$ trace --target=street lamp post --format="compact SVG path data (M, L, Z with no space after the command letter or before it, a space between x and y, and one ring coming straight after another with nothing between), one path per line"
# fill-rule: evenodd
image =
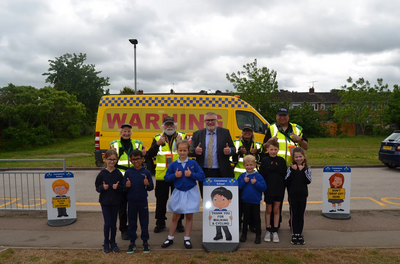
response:
M129 39L130 43L134 45L134 80L135 94L137 94L137 82L136 65L136 44L138 44L138 40L136 39Z

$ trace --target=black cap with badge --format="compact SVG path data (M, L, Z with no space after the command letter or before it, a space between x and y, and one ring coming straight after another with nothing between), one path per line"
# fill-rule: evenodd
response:
M242 130L246 130L245 129L253 131L253 128L251 124L245 124L244 123L243 128Z
M121 128L127 127L132 128L132 127L129 123L125 123L123 124L122 124L120 128L123 129Z
M164 118L163 123L163 124L170 123L175 123L174 120L174 118L169 116L168 116Z
M285 107L279 107L277 111L277 115L288 115L289 113L288 114L288 109Z

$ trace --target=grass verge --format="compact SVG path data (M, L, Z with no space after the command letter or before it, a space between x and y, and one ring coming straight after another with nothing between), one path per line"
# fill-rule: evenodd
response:
M173 263L177 264L184 263L275 263L305 263L309 264L320 263L399 263L400 255L400 249L385 250L383 249L350 249L332 248L334 249L310 250L306 249L302 250L297 249L281 251L277 250L240 250L232 253L204 252L195 251L179 252L156 251L149 254L144 254L138 250L133 254L127 254L123 252L115 254L104 254L99 250L44 250L22 249L8 249L0 253L0 263L72 263L76 264L81 263L125 263L128 261L134 263Z
M384 139L380 137L364 136L359 136L355 137L314 138L309 138L309 149L306 153L310 166L323 165L375 165L382 164L378 159L378 153L380 146L380 142ZM66 167L95 167L94 150L94 136L87 136L72 140L63 140L56 144L25 150L19 150L4 152L0 154L0 159L55 159L66 158ZM0 167L4 168L25 167L61 167L63 162L45 161L31 161L27 162L1 162ZM147 150L150 147L146 146Z

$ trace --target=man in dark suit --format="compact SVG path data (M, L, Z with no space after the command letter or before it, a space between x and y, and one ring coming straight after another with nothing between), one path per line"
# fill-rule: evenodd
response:
M229 159L230 156L236 153L236 149L234 146L229 130L221 127L217 127L217 114L211 112L206 113L204 120L205 122L205 128L197 131L193 133L191 144L191 151L196 158L196 161L203 170L207 178L234 178L234 172ZM201 196L203 196L203 182L199 182ZM212 142L212 146L208 143Z

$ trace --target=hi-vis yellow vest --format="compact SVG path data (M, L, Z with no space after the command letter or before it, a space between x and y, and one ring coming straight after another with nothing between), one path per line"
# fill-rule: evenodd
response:
M128 155L127 155L124 151L119 159L118 164L118 165L127 166L125 167L130 167L130 163ZM120 154L119 151L122 146L121 141L119 140L115 140L110 143L110 148L114 148L116 151L119 157ZM139 140L135 140L131 139L131 142L134 150L135 149L142 150L143 143ZM125 170L118 168L124 176Z
M234 172L235 176L234 174L235 179L239 179L238 178L242 173L246 172L246 170L243 163L243 157L240 157L239 155L238 161L235 167ZM261 143L257 141L255 143L253 140L252 148L257 148L257 150L262 150L262 143ZM237 150L239 151L239 149L243 144L241 140L234 140L234 142L233 142Z
M165 143L164 146L160 145L159 150L156 157L156 161L155 176L156 180L163 180L167 170L166 161L167 161L166 156L167 155L171 155L172 153L172 161L174 161L178 160L179 156L176 149L176 138L174 138L172 144L172 151L170 148L168 143ZM186 139L186 133L182 132L179 132L178 135L181 135L182 139ZM158 141L162 135L163 134L158 134L154 136L155 141Z
M292 159L291 154L289 149L291 146L291 148L295 147L295 145L293 141L286 138L285 134L280 133L275 122L275 124L271 125L270 127L271 137L277 136L279 145L279 149L278 156L279 156L283 157L286 161L286 165L289 166L292 161ZM297 135L302 136L302 129L303 128L298 125L293 123L289 123L292 127L292 129L293 133Z

